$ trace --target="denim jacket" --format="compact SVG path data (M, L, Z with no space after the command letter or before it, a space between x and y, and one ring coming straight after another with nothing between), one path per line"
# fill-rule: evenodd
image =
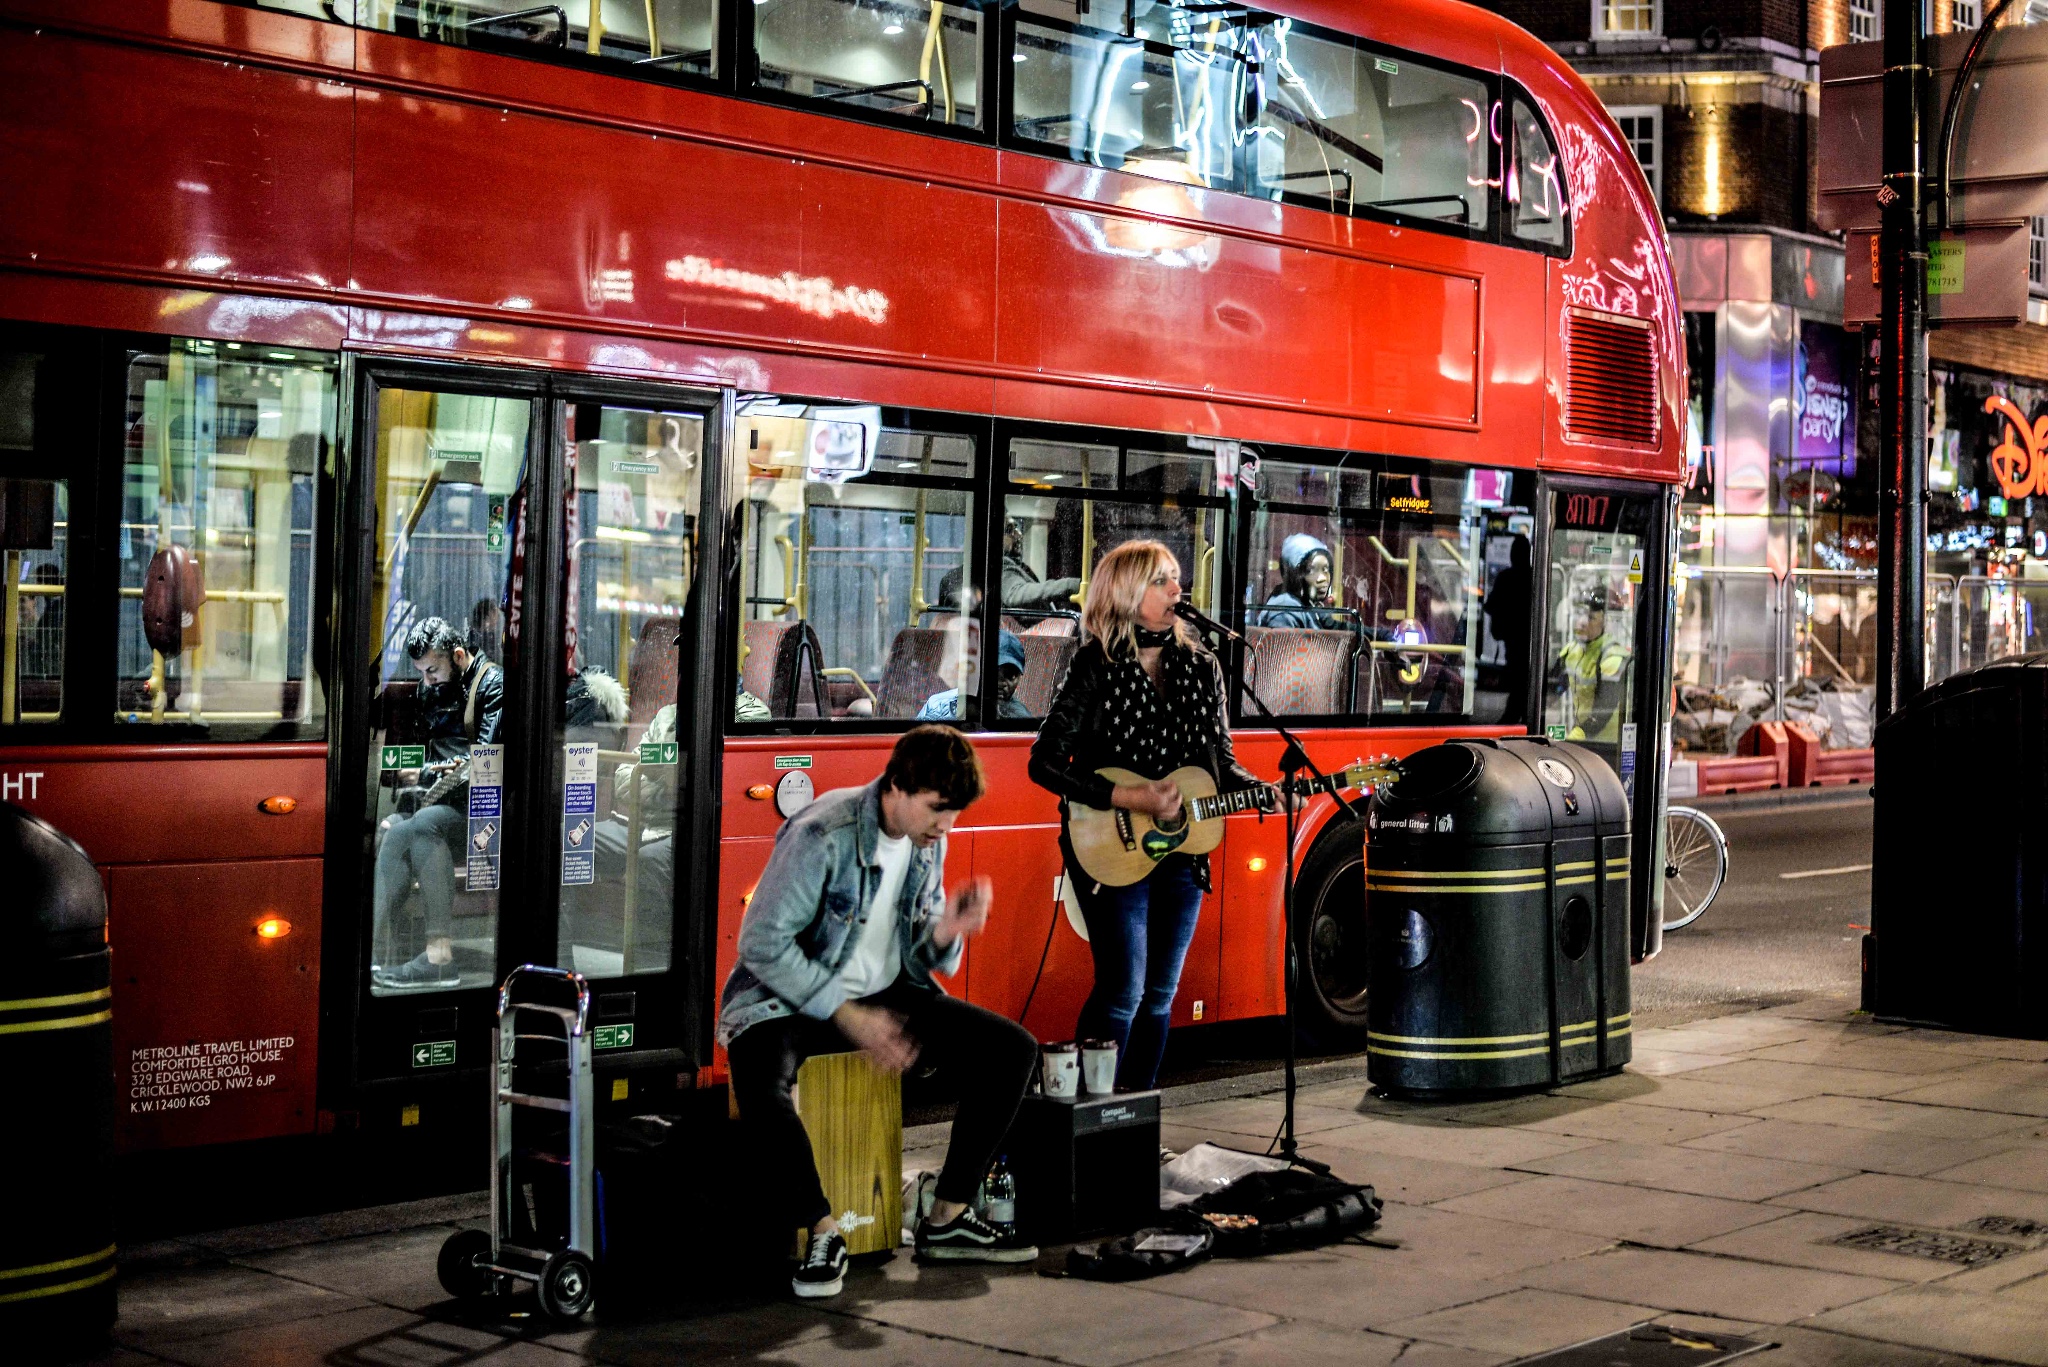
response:
M825 1020L846 1000L840 974L858 943L882 874L876 856L881 827L879 778L864 787L839 789L824 794L778 831L775 850L744 914L738 937L738 960L723 988L716 1036L723 1046L760 1021L794 1014ZM946 846L943 838L928 849L913 848L897 908L898 946L905 975L915 984L939 991L932 977L956 972L964 953L964 937L942 953L933 942L933 929L944 905L943 878Z

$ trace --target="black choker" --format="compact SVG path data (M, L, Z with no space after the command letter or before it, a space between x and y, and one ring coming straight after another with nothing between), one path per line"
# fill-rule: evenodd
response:
M1141 626L1134 626L1134 633L1137 649L1147 649L1162 648L1175 642L1177 634L1174 628L1158 631L1150 630Z

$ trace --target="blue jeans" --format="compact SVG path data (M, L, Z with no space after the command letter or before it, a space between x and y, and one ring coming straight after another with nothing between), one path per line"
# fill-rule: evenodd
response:
M1099 887L1069 860L1069 874L1089 933L1095 982L1076 1023L1079 1039L1114 1038L1119 1048L1117 1087L1126 1092L1153 1088L1164 1051L1171 1011L1186 954L1197 923L1202 896L1191 857L1169 856L1147 879L1125 887Z

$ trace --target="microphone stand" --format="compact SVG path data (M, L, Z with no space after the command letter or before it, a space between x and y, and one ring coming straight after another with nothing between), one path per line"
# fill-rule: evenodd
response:
M1321 1175L1329 1174L1329 1165L1300 1154L1295 1131L1297 1082L1296 999L1300 966L1294 911L1296 875L1295 851L1297 816L1292 794L1304 770L1355 820L1360 819L1358 811L1312 760L1298 738L1279 718L1251 686L1243 686L1243 693L1283 741L1281 798L1285 819L1286 852L1283 885L1283 1002L1285 1018L1284 1103L1279 1155L1290 1164ZM1249 644L1241 634L1207 616L1184 601L1176 605L1175 613L1202 631L1243 648Z

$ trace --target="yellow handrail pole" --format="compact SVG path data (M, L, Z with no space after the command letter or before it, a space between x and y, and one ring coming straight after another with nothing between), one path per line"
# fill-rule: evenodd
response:
M650 57L661 56L659 32L654 0L645 0L644 7L648 29ZM597 4L598 0L592 1Z
M630 976L635 970L635 950L637 917L639 844L642 826L642 803L641 780L638 762L626 767L629 781L627 855L623 881L622 938L622 973Z
M771 609L771 615L780 617L787 614L799 604L796 586L797 567L795 545L787 535L779 534L773 539L783 558L785 596L781 604Z
M1414 619L1417 582L1416 546L1412 541L1407 557L1398 556L1375 534L1368 538L1385 561L1405 565L1407 581L1405 613L1394 609L1385 610L1386 617L1390 620L1400 621Z
M17 687L21 553L15 550L7 550L0 560L0 574L4 574L4 593L0 593L0 613L4 613L4 625L0 625L0 723L10 724L19 721Z
M916 627L924 611L930 607L923 594L926 561L929 544L927 532L928 492L919 488L915 501L912 554L912 574L909 595L909 626ZM965 579L963 574L963 591L965 587Z
M604 27L601 10L603 0L588 0L587 19L586 54L590 56L600 56ZM651 27L651 2L649 6Z
M1088 588L1092 578L1095 539L1093 509L1093 500L1083 500L1083 517L1081 567L1078 590L1070 597L1073 602L1085 605ZM1090 468L1087 447L1080 449L1080 464L1079 483L1083 490L1090 488Z
M928 105L930 101L929 87L933 54L936 49L941 87L948 125L954 121L955 105L950 83L949 63L942 39L944 5L937 0L933 0L920 61L920 81L924 88L924 101Z

